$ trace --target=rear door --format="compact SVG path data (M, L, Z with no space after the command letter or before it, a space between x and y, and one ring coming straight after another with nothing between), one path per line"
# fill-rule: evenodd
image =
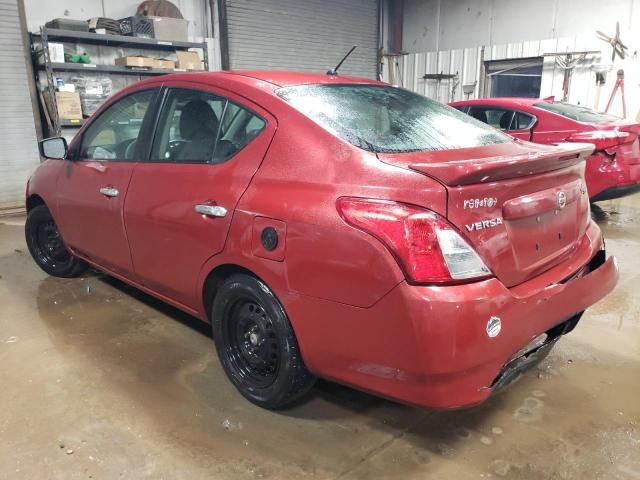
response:
M133 93L118 100L97 116L72 146L72 160L66 162L65 168L58 179L57 192L57 220L65 241L69 246L102 266L120 274L129 275L133 270L123 218L123 206L134 167L142 156L142 143L138 141L142 131L143 123L159 89L150 88Z
M190 308L198 308L200 300L197 283L201 267L209 258L223 249L235 207L259 166L266 152L276 127L275 119L259 107L229 92L204 85L187 82L173 82L165 88L162 108L156 128L149 160L136 166L132 177L125 207L125 221L137 279L144 285Z

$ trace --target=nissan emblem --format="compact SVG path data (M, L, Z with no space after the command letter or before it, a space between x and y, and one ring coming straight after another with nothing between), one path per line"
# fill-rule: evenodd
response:
M566 205L567 199L566 194L564 191L560 191L557 195L557 204L560 209L563 209Z

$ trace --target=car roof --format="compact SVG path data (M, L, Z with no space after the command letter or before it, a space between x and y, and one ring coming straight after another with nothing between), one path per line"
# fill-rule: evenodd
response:
M290 71L266 70L230 70L228 71L198 72L172 73L162 77L168 80L178 80L191 81L196 80L201 83L214 83L218 80L225 79L226 82L237 80L238 85L243 84L247 85L247 80L258 80L272 85L278 87L282 87L298 85L321 84L366 84L387 85L386 83L366 78L356 77L341 75L329 75L321 73L314 73Z
M544 99L539 98L517 97L500 97L496 98L487 98L468 100L453 102L449 105L489 105L507 107L523 106L532 107L539 103L547 101Z
M287 86L313 84L337 84L350 83L385 84L382 82L366 78L341 75L328 75L324 73L314 73L291 71L265 70L232 70L224 72L227 74L244 76L260 80L277 85L282 87Z

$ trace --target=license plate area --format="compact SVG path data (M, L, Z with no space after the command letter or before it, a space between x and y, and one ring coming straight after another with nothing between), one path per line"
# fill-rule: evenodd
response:
M536 192L509 200L503 204L503 214L505 226L513 251L513 255L517 268L525 270L532 270L552 262L574 248L588 221L588 208L586 194L582 180L578 179L563 185Z
M538 265L547 264L557 257L561 256L573 247L579 235L579 227L576 212L572 207L564 210L558 210L537 215L532 217L506 221L505 226L511 242L517 267L521 269L529 269L534 268Z

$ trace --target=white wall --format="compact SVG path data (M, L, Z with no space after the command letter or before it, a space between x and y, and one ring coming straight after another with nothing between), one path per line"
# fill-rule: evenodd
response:
M496 45L526 41L575 36L593 33L597 29L612 35L616 21L620 21L621 29L625 31L633 30L640 22L640 0L432 0L405 0L403 48L410 53L457 49L485 45ZM625 40L631 40L629 35Z
M24 0L26 14L27 26L30 31L38 31L42 25L51 19L65 17L72 19L84 20L99 16L118 19L134 15L138 6L142 0ZM199 40L207 35L208 20L206 10L207 0L171 0L179 8L184 18L189 20L189 33L192 40Z
M627 111L627 119L640 118L640 64L638 60L640 38L635 27L640 21L640 0L536 0L405 0L404 50L412 52L401 60L399 73L403 86L444 102L463 99L462 85L479 82L471 99L481 96L481 66L483 61L535 57L548 53L595 50L602 53L589 56L574 68L569 95L569 102L604 110L615 83L617 69L624 69ZM554 57L545 57L540 96L562 98L562 87L564 72L555 62ZM621 39L629 47L627 59L611 62L611 46L597 38L594 30L601 30L612 37L616 21L620 21ZM459 74L459 86L451 96L451 82L443 81L436 93L436 81L421 79L424 73L441 73ZM607 68L606 83L601 87L600 100L596 103L595 69ZM619 94L610 111L615 114L623 116Z
M445 103L465 99L462 89L463 85L478 82L474 92L469 98L481 98L484 93L480 90L481 80L481 64L485 61L537 57L550 52L580 51L603 48L593 36L568 37L514 43L482 47L476 47L409 54L401 58L397 75L401 86ZM583 105L602 111L606 105L616 81L616 73L618 69L624 69L627 113L626 118L640 120L640 64L637 58L632 57L624 61L617 59L615 63L611 63L610 50L605 48L602 55L592 55L575 66L572 77L568 102ZM557 66L553 57L544 57L540 97L553 96L560 100L563 95L562 89L564 70ZM459 84L452 95L452 81L446 80L441 82L439 88L435 80L425 80L421 77L426 73L442 73L459 74ZM596 102L595 68L607 68L606 82L601 88L599 102ZM610 112L619 116L623 115L620 93L614 99Z

